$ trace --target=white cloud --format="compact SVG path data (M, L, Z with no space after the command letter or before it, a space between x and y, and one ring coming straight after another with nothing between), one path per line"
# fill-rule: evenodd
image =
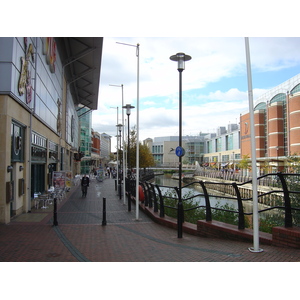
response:
M246 70L245 45L244 38L104 38L101 74L101 80L98 111L93 113L93 126L95 130L115 135L116 115L116 110L109 108L119 106L119 120L121 120L122 93L121 88L108 86L109 84L124 85L124 104L129 104L136 106L137 92L137 66L136 47L116 44L117 41L134 45L140 44L140 71L139 97L140 101L140 139L151 137L178 134L178 80L179 76L176 63L170 60L170 56L182 51L192 56L192 60L186 62L186 68L182 75L182 86L184 94L183 103L183 126L186 134L197 133L213 129L219 126L225 126L229 123L239 122L239 114L248 109L247 75ZM288 68L300 64L299 38L249 38L252 72L265 72ZM261 89L254 88L253 93L254 100L269 89L271 80ZM223 80L236 77L245 78L242 85L240 81L231 81L230 86L223 85ZM133 126L136 122L136 107L130 116L130 122ZM211 86L217 87L213 89L207 89Z

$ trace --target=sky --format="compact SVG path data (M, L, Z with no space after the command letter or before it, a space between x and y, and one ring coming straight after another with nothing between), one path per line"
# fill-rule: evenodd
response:
M101 133L105 132L112 136L112 151L115 151L117 130L116 125L122 123L122 89L119 85L123 85L123 103L135 106L130 115L130 129L137 125L137 44L139 44L139 140L164 136L179 136L179 73L177 69L177 62L171 61L169 57L181 51L193 58L185 63L185 69L182 74L182 135L196 135L200 133L211 133L216 132L217 127L239 122L240 114L248 110L249 106L245 42L245 37L104 37L98 106L98 110L93 112L92 123L93 129ZM253 94L253 101L270 89L278 85L296 75L300 72L300 38L282 37L250 37L249 41ZM118 43L125 43L133 46L122 45ZM126 111L123 118L127 119Z
M60 7L55 12L55 21L39 4L36 0L32 2L35 20L27 26L23 26L24 15L33 13L32 7L26 7L16 11L17 1L21 7L23 2L18 0L3 3L3 11L14 11L14 23L10 19L10 14L4 14L0 21L1 26L7 36L104 36L98 104L98 109L92 113L92 128L101 133L106 133L112 136L112 152L116 146L116 124L122 122L122 88L109 85L123 85L124 103L135 106L130 117L130 129L137 124L137 68L136 45L139 45L139 139L173 135L179 135L179 117L178 104L179 76L176 62L170 60L170 56L182 51L193 58L186 63L182 76L183 102L183 135L194 135L215 132L218 127L239 122L239 116L249 108L245 44L245 36L249 38L253 93L254 100L268 90L298 74L300 70L300 45L297 3L295 0L285 0L284 7L269 0L247 3L236 0L205 2L187 0L183 3L178 1L160 1L154 0L145 8L141 3L131 0L124 1L102 2L98 6L91 0L86 0L85 5L79 6L55 0L51 2L52 7ZM134 45L129 47L116 42ZM117 121L117 106L120 115ZM57 20L64 20L63 24Z

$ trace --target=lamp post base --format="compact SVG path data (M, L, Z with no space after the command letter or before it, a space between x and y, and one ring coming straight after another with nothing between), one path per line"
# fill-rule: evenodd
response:
M253 247L249 247L248 249L250 252L257 253L263 252L264 250L260 248L257 249L259 250L255 250Z

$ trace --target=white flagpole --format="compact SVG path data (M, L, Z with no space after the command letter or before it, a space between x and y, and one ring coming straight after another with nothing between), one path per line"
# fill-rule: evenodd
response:
M251 65L250 58L249 43L249 39L245 38L246 59L247 67L248 89L249 108L250 120L250 125L251 147L252 171L252 177L253 213L253 247L247 248L252 252L261 252L264 250L259 248L259 228L258 205L257 181L256 153L255 131L254 122L254 116L253 97L252 82Z
M136 220L139 220L139 44L137 44L136 54L137 56L137 127L136 154Z
M124 108L123 110L124 104L124 97L123 88L123 84L121 85L122 89L122 126L123 124L122 129L123 147L123 181L123 202L124 206L126 203L126 199L125 194L126 196L125 185L125 179L127 172L126 174L125 161L125 131L124 114Z

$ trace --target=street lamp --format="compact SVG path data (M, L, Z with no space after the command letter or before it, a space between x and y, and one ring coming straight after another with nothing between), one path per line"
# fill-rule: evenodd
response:
M126 109L126 113L128 117L128 138L127 155L128 171L128 175L131 175L130 157L130 125L129 118L131 113L131 109L136 108L133 106L130 105L132 104L127 104L121 108Z
M119 146L120 150L122 145L121 141L121 137L122 137L121 133L121 129L123 126L122 124L118 124L116 125L119 131L119 135L117 135L117 140L120 136L120 148ZM119 176L117 176L117 182L119 197L121 200L121 181ZM120 165L120 169L118 168L118 173L121 173L119 171L121 169L121 163ZM117 148L117 156L118 158L118 154L119 150L117 146ZM117 162L118 164L118 160L117 158ZM117 144L118 146L118 141ZM120 174L116 174L118 175ZM124 173L124 170L123 171ZM124 185L124 182L123 183Z
M136 48L137 66L137 110L136 135L137 140L136 141L136 221L139 220L139 48L140 44L135 45L117 42L117 43L122 45L134 47Z
M117 109L117 123L118 125L119 117L119 107L111 107L109 108ZM117 152L117 182L118 180L118 150ZM118 136L117 138L118 132L118 128L117 130L117 136L116 134L117 142L117 151L118 149Z
M122 110L122 127L123 145L123 162L122 166L123 172L123 202L124 206L126 204L125 195L125 178L126 174L125 169L125 146L124 148L125 142L125 131L124 126L125 128L124 117L124 110ZM110 84L110 86L119 87L123 88L122 89L122 108L124 105L124 99L123 84L119 85Z
M177 53L177 54L170 57L170 60L175 61L177 61L178 65L177 69L179 73L179 147L176 148L176 154L179 158L179 187L178 192L179 190L178 201L178 238L182 238L182 231L183 215L182 192L182 186L181 188L182 182L182 156L184 156L184 150L182 147L182 72L185 68L185 61L187 61L191 60L191 56L187 55L184 53Z

